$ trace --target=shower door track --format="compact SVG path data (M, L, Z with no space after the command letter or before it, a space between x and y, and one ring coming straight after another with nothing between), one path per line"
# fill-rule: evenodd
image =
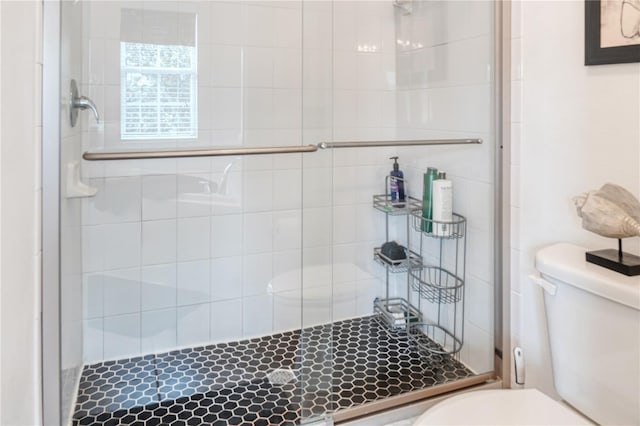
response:
M442 384L408 393L390 397L383 399L369 402L360 406L338 411L330 414L335 423L339 423L356 419L357 418L395 408L436 396L442 396L443 394L487 383L498 379L498 376L493 372L488 372Z
M298 146L284 146L225 148L202 148L171 150L113 151L85 152L82 156L84 160L93 161L130 160L200 157L233 156L276 154L309 153L315 152L319 149L354 148L377 147L410 146L464 145L469 144L482 144L482 139L448 139L418 140L356 141L334 142L322 142L317 145L313 144Z

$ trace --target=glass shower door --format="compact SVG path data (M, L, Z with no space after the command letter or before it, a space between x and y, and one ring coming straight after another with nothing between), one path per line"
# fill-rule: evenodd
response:
M61 193L63 412L76 424L156 418L163 424L194 417L212 424L311 422L327 417L343 420L388 406L390 396L406 401L442 392L439 386L484 376L493 369L493 214L495 134L492 124L492 4L488 2L295 1L273 2L164 1L152 2L62 2L62 34ZM461 311L426 297L420 284L449 252L411 220L422 221L423 174L428 166L439 167L454 182L454 210L466 219L467 256L462 259L464 287L453 300L467 302ZM415 343L433 323L464 329L465 343L433 352ZM406 193L414 199L397 209L390 201L389 174L396 155L404 172ZM382 245L394 240L421 260L399 268L378 256ZM79 110L78 123L71 127L68 88L75 78L80 93L95 103L98 117L86 109ZM400 141L483 138L482 145L402 146ZM402 300L416 310L392 311L388 300ZM330 143L381 141L377 146L341 147ZM281 146L309 152L278 153ZM253 148L277 151L256 155ZM394 327L396 320L408 327Z
M60 6L60 89L61 105L59 129L60 129L60 210L59 227L60 249L60 292L59 296L60 346L60 372L61 406L59 411L61 419L46 419L53 423L69 424L75 407L76 387L81 375L84 362L83 351L83 320L84 314L82 283L83 279L82 221L82 198L66 196L75 188L65 188L63 184L68 177L74 178L80 170L80 158L82 139L81 126L71 127L71 81L82 75L82 47L80 34L82 30L82 7L80 3L62 2Z
M307 303L314 312L303 322L304 275L303 251L316 280L330 278L325 247L330 244L330 228L316 225L305 230L321 236L323 246L303 243L303 170L306 154L235 155L137 160L89 161L81 157L84 152L119 152L211 148L298 146L303 143L302 36L302 3L154 2L62 2L63 99L72 79L76 79L80 93L95 102L101 120L81 110L76 126L70 126L68 109L61 114L62 138L62 176L63 308L75 321L62 321L64 368L74 370L63 393L69 397L63 408L77 425L112 419L127 423L137 410L147 411L156 404L176 404L204 399L212 403L203 421L235 422L241 418L273 417L273 423L299 413L302 378L298 376L304 325L332 321L326 297L329 280ZM327 209L327 204L314 202L308 208ZM178 417L167 412L163 424ZM76 397L72 383L81 382Z

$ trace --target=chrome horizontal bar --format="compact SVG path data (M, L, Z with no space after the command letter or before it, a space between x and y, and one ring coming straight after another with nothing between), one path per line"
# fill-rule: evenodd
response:
M328 142L322 142L316 145L292 146L221 148L166 150L85 152L82 158L89 161L127 160L142 159L181 158L196 157L231 156L302 153L314 152L319 149L351 148L393 146L413 146L446 145L481 144L483 139L443 139L439 140L405 140Z
M445 139L423 140L398 140L376 141L357 141L335 142L322 142L318 144L318 147L322 149L337 148L351 148L370 147L393 146L417 146L440 145L452 145L475 144L481 144L483 143L482 139L476 138L478 139Z
M85 152L82 159L90 161L149 159L174 158L202 157L246 155L283 154L313 152L318 150L318 145L306 145L302 146L284 146L262 147L240 148L218 148L196 149L167 150L127 151Z

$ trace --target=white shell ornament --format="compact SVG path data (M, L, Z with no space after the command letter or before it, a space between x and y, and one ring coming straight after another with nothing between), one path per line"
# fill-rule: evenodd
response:
M576 207L578 216L582 218L582 224L583 228L602 236L617 239L640 236L640 202L627 190L617 185L608 183L602 186L599 190L593 191L576 196L573 200Z

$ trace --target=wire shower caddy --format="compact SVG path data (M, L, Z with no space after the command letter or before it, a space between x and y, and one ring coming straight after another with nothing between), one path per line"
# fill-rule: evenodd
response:
M452 221L447 222L437 221L422 217L422 201L408 195L408 180L401 178L386 176L384 194L373 195L373 207L385 214L385 240L389 242L389 217L406 216L406 236L405 259L399 260L390 259L382 253L381 247L374 248L374 260L385 268L386 275L385 288L385 297L374 299L374 312L377 318L389 333L404 332L417 348L430 353L454 355L460 353L464 340L464 304L466 237L466 218L454 212ZM406 297L391 297L389 289L390 274L407 273ZM396 179L404 183L406 197L405 201L393 200L390 194L390 179ZM418 234L418 242L412 242L412 234ZM435 250L436 256L430 256ZM432 261L426 261L429 256ZM415 303L411 299L418 299Z
M443 354L458 354L462 348L464 340L464 302L466 246L466 220L462 215L454 213L451 221L445 222L424 218L421 210L414 209L410 214L411 228L418 233L418 252L426 259L427 246L437 253L431 262L424 262L419 267L411 268L408 274L409 285L417 297L417 309L423 313L423 303L425 305L423 322L411 324L408 331L409 336L418 347L429 352ZM435 348L430 342L425 343L424 335L439 345Z

